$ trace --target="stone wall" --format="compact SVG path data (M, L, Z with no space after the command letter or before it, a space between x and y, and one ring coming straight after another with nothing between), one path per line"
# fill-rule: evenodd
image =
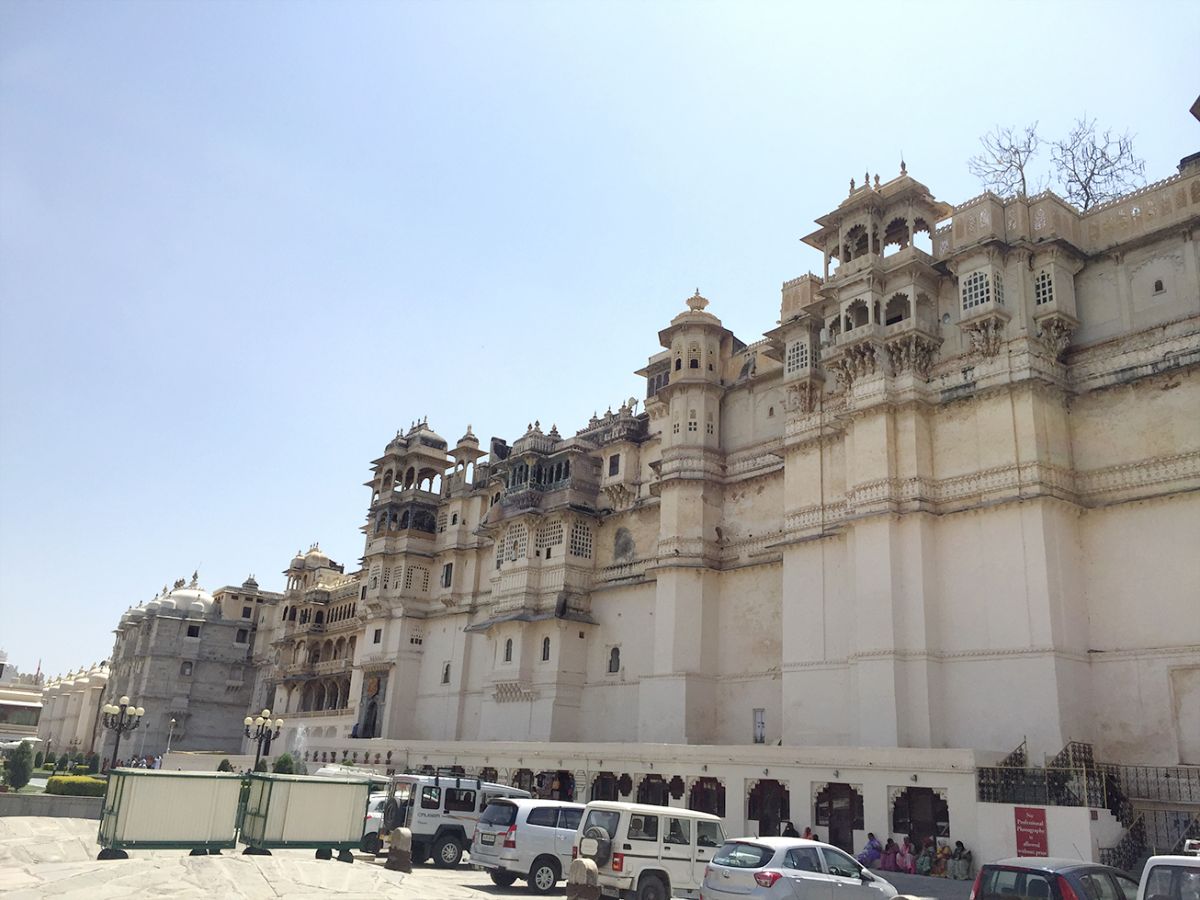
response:
M0 816L32 816L100 819L103 802L103 798L95 797L60 796L40 794L18 794L6 793L0 795Z

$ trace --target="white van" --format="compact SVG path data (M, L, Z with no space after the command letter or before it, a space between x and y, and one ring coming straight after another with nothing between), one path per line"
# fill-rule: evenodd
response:
M698 897L705 869L726 839L718 816L685 809L619 802L593 801L586 806L575 844L577 855L596 861L602 895L606 897L630 896L636 900L665 900L673 896Z
M435 866L450 868L458 865L483 811L492 800L500 798L530 798L528 791L464 776L439 774L435 775L396 775L392 777L393 795L385 810L383 833L402 826L412 830L412 862L417 865L432 856Z
M1165 855L1153 856L1148 859L1143 870L1138 891L1138 900L1200 900L1200 856L1190 854L1185 844L1185 852L1190 855Z
M551 891L569 868L577 829L582 819L584 805L562 801L523 799L496 799L489 804L479 820L470 849L470 864L487 870L494 884L505 887L512 885L518 878L526 880L531 892L543 894Z

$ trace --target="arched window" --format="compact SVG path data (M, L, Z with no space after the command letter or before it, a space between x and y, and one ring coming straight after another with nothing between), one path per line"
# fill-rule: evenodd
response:
M542 644L542 661L549 661L550 657L550 637L544 637Z
M675 364L674 367L676 371L682 370L682 359L677 357L675 360Z
M610 673L618 673L620 670L620 649L614 646L610 651L607 671Z
M448 662L443 664L441 683L445 685L450 683L450 663Z
M961 288L962 308L967 310L991 301L991 294L990 281L987 274L983 272L975 272L965 278Z
M694 369L699 369L699 358L693 358L689 360L689 368Z
M506 639L504 651L504 662L508 663L512 661L513 647L513 642L511 638L510 639Z
M1161 279L1157 279L1154 281L1153 292L1156 294L1164 292L1164 284Z

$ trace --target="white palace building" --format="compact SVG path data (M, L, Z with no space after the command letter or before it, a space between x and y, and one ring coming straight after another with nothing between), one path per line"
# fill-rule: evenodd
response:
M857 850L866 833L952 836L993 857L1013 852L1013 802L1047 806L1050 854L1117 847L1158 788L1133 786L1146 765L1192 782L1184 812L1200 814L1200 719L1200 159L1190 156L1173 176L1083 214L1051 193L1005 199L987 193L951 207L907 173L855 186L803 241L824 256L823 272L784 282L780 304L763 303L764 336L746 343L721 324L719 303L696 294L646 343L645 396L565 434L535 422L515 440L444 439L424 421L395 436L372 463L362 569L349 574L315 547L290 562L285 593L263 615L252 648L259 667L256 700L287 719L286 744L311 763L339 759L389 768L459 766L579 799L627 797L719 811L733 832L771 830L784 818Z

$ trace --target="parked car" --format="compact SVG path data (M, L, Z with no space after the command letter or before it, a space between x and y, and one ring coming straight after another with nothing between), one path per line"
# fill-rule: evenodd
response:
M842 850L820 842L796 838L765 837L761 838L741 838L727 842L719 850L706 870L700 894L702 900L819 900L889 900L897 895L896 888L878 874L871 872Z
M725 841L720 819L713 815L684 809L619 802L595 801L587 804L572 853L596 861L602 895L608 897L629 896L638 900L664 900L678 893L695 894L702 882L705 868Z
M489 803L480 818L471 843L470 862L488 871L493 883L507 887L524 878L533 893L547 893L553 889L570 865L575 836L585 807L581 804L557 801L525 799L496 799Z
M361 847L364 852L378 854L383 848L381 834L388 797L387 792L374 792L369 795L368 804L364 820L364 829Z
M979 868L969 900L1015 900L1020 897L1029 900L1137 900L1138 882L1120 869L1089 862L1061 858L1019 857L985 864Z
M476 778L456 775L393 775L393 797L385 807L385 831L404 825L412 831L412 856L414 864L422 863L432 855L435 865L449 869L459 864L481 815L491 800L503 798L530 798L530 792L506 785L484 782Z
M1200 844L1189 842L1185 845L1185 855L1163 855L1150 857L1144 868L1135 900L1200 900L1200 855L1190 855L1194 844L1196 853L1200 853Z

